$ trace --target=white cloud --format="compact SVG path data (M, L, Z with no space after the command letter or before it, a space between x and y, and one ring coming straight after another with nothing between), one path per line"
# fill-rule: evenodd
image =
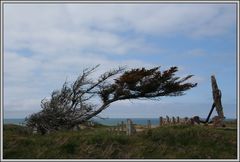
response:
M39 107L40 102L44 97L49 96L52 91L53 90L61 88L63 82L67 79L70 83L78 77L84 68L91 67L98 64L103 65L91 76L95 78L101 74L113 68L117 68L119 66L123 66L128 65L131 67L139 67L144 66L148 67L153 66L138 60L120 61L112 61L105 58L97 57L91 54L84 56L84 54L75 55L73 54L71 58L67 55L61 55L61 57L54 58L50 59L46 62L41 62L38 60L42 58L40 54L37 58L39 59L34 59L35 57L30 58L18 55L15 53L10 53L6 52L5 63L4 85L5 107L10 111L17 109L21 110L25 109L34 110L32 109L39 110L40 106ZM32 99L39 102L35 102L31 105L26 103ZM92 57L96 57L95 59Z
M223 34L228 31L228 29L235 19L235 15L233 11L235 6L233 5L228 5L194 4L182 4L180 5L168 4L127 5L121 5L76 5L74 6L68 5L67 10L69 14L73 17L72 21L77 25L83 26L87 24L89 26L101 29L116 31L121 31L134 30L140 34L144 33L148 34L152 34L167 35L177 32L182 32L189 35L202 37L203 36L208 36L219 35ZM74 15L79 15L75 18ZM85 9L78 9L82 7Z
M158 52L161 48L150 45L143 35L160 36L174 35L179 33L191 37L195 37L216 36L228 33L229 29L233 22L234 16L231 10L234 6L220 5L176 5L150 4L142 5L138 4L134 5L103 5L84 4L72 5L44 5L4 4L4 79L5 111L12 112L19 110L39 110L39 104L41 99L49 94L52 90L60 88L65 79L74 80L84 68L100 64L101 66L94 77L112 68L127 65L130 67L152 67L157 65L142 59L136 58L117 60L116 57L128 55L132 53L145 53L150 54ZM23 49L27 49L26 56L20 52ZM192 54L199 54L199 51L192 51ZM198 81L203 79L194 77Z
M140 37L143 33L157 35L172 35L180 32L182 34L196 37L213 36L226 34L235 20L234 5L209 5L205 4L171 5L162 4L134 5L89 5L85 4L73 5L22 5L5 5L5 18L4 25L6 33L5 38L8 43L5 47L9 48L26 47L38 50L44 50L51 49L49 53L54 51L61 47L70 48L74 47L85 48L94 45L96 49L104 50L116 53L123 53L136 46L142 46L145 42L141 43L135 38L127 39L119 35L120 32L135 31ZM49 47L45 48L47 44Z
M26 57L21 56L16 53L12 52L5 52L4 57L4 69L5 81L9 83L15 82L16 80L20 83L28 81L29 77L34 76L34 71L39 65L39 64L38 60L36 60Z

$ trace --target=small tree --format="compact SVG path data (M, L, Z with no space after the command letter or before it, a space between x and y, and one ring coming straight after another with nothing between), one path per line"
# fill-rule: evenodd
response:
M185 91L195 87L198 83L186 83L184 82L193 76L189 75L183 78L175 77L175 73L178 71L177 67L172 67L169 69L162 72L158 69L161 67L155 67L150 69L140 68L129 70L122 68L111 70L103 74L95 81L89 79L89 75L93 73L98 67L97 65L93 68L84 70L82 74L70 86L66 81L60 90L53 91L50 99L43 99L41 102L41 111L32 115L26 119L27 123L27 126L37 128L38 132L44 133L60 130L67 130L87 121L100 113L112 103L116 101L128 99L158 99L163 96L179 96L183 95ZM95 105L90 102L94 98L99 98L102 104Z

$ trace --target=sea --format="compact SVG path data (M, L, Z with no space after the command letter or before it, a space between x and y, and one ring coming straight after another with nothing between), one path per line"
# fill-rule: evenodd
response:
M92 119L93 122L95 122L105 125L112 126L117 125L117 124L122 122L122 120L125 124L127 120L128 119L130 119L128 118L106 118L102 119L98 118ZM147 125L148 120L150 120L152 125L159 125L159 118L130 118L133 121L134 124L141 125ZM25 125L25 119L4 119L3 124L12 124L21 125ZM233 119L229 118L224 120L227 121L232 121L237 119Z
M117 125L117 124L122 122L122 120L125 124L127 120L128 119L130 119L128 118L103 118L105 119L95 118L97 119L92 119L93 122L95 122L105 125L112 126ZM159 123L159 118L130 118L133 121L134 124L143 125L147 125L148 120L150 120L152 125L158 125ZM24 125L25 123L25 119L4 119L4 124L9 124Z

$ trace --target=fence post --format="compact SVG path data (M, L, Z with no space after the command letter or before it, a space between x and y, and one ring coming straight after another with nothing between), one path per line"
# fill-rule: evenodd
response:
M181 117L177 116L177 121L178 125L180 122L180 118Z
M121 131L124 131L124 123L125 122L121 121Z
M216 117L218 122L214 123L219 126L224 126L224 122L223 121L225 117L224 118L223 108L221 100L222 95L221 91L218 87L216 79L214 75L212 75L211 78L212 87L213 101L214 99L213 104L215 105L218 116Z
M170 120L169 116L166 116L166 123L169 124L170 124Z
M188 122L188 117L185 117L184 119L184 123L187 124Z
M117 134L120 134L120 124L118 122L117 127Z
M126 126L127 130L127 134L128 136L132 135L132 123L131 119L127 119L127 125Z
M147 122L147 128L150 129L151 129L151 121L149 119Z
M172 117L172 124L176 124L176 120L175 117Z
M162 126L163 124L163 119L162 115L159 119L159 126Z

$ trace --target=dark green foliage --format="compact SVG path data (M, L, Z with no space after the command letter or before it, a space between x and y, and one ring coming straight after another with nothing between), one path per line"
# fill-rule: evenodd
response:
M76 151L77 143L74 143L77 141L71 140L67 143L65 145L64 143L61 147L61 151L62 149L64 153L69 154L74 154Z
M175 73L179 69L176 67L172 67L168 70L161 72L158 67L154 67L156 68L148 69L143 68L139 69L133 69L129 71L125 71L119 78L115 79L115 83L110 86L109 85L104 88L104 92L101 97L109 101L113 100L133 99L144 98L149 99L153 98L156 99L162 96L179 96L184 94L183 92L196 86L198 84L187 83L183 83L187 80L193 76L190 75L181 79L179 77L175 77ZM109 98L112 94L113 98Z

